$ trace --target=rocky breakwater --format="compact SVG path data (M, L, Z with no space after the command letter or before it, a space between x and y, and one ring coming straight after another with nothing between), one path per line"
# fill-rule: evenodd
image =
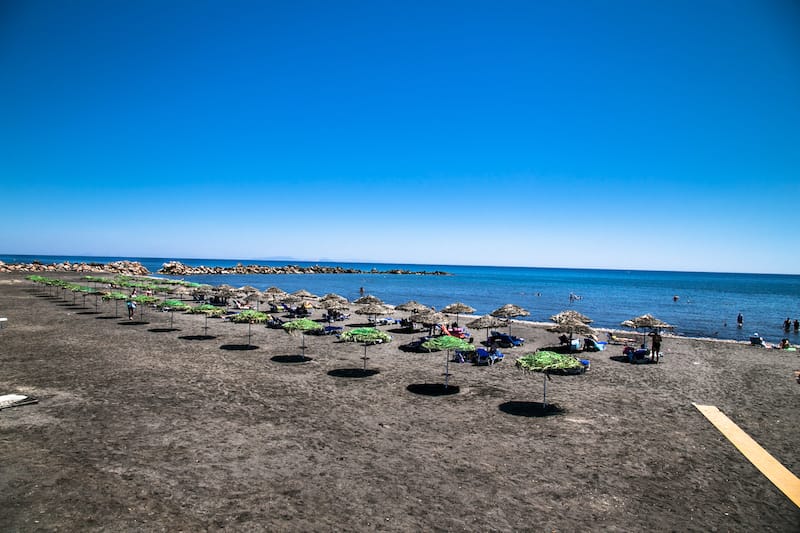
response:
M237 264L233 267L207 266L189 266L177 261L171 261L163 264L158 273L168 275L179 276L229 274L387 274L410 275L451 275L442 271L413 271L401 269L379 270L374 268L370 270L363 270L338 266L322 266L318 265L308 266L288 265L282 266L248 265Z
M140 263L133 261L118 261L107 263L96 263L90 262L72 263L68 261L61 263L54 263L46 264L39 261L34 261L30 263L5 263L0 260L0 273L27 273L60 272L94 273L115 274L135 276L144 276L150 274L149 270Z

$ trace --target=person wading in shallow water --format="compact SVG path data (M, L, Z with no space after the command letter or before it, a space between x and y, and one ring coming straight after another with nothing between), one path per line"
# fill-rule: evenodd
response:
M743 317L742 313L739 313L737 317L737 324L739 328L742 328L743 326Z

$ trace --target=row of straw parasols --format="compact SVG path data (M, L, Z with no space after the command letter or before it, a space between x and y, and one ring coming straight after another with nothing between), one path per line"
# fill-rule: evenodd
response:
M386 314L391 314L396 310L410 313L409 320L425 326L430 326L447 322L447 315L456 315L456 322L460 314L470 314L475 312L474 308L461 302L456 302L445 307L438 312L434 308L412 300L394 307L387 305L379 298L373 295L365 295L351 302L341 295L331 293L319 297L303 289L290 293L273 286L261 292L251 285L237 288L227 285L221 285L217 287L205 286L193 289L177 288L195 294L209 294L229 298L238 298L250 303L285 303L289 305L303 304L310 307L336 311L345 311L356 305L355 313L375 317ZM574 335L596 335L596 331L590 326L592 319L574 310L565 310L549 318L555 324L548 329L552 332L569 334L571 340ZM472 329L488 329L509 326L510 333L510 319L531 315L529 311L515 304L508 303L489 313L465 324ZM645 314L622 322L621 326L638 330L642 329L654 331L675 328L669 324L649 314Z

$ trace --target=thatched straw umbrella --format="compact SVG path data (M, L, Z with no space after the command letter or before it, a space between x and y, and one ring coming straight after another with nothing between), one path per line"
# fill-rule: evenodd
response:
M350 305L346 300L342 301L337 299L331 298L332 299L323 300L320 306L328 311L328 321L331 322L332 311L338 313L349 309Z
M572 349L572 342L574 334L589 336L596 336L596 331L584 322L574 317L571 318L563 318L553 326L547 328L549 332L562 333L568 333L570 350Z
M373 304L383 304L383 301L379 298L375 296L371 295L366 295L359 298L353 302L358 305Z
M414 323L418 323L430 328L430 333L433 334L433 329L436 325L446 323L448 318L443 313L430 310L424 312L413 314L408 318Z
M243 286L236 289L235 298L243 300L249 304L255 302L256 306L256 310L258 310L260 300L262 296L261 292L257 288L250 286Z
M586 316L576 311L572 310L566 310L550 317L550 320L554 322L559 323L567 321L577 321L588 324L594 321Z
M457 303L449 304L440 311L446 314L456 314L456 324L458 321L459 315L463 313L467 314L475 312L474 308L468 305L461 302L455 302Z
M264 294L269 295L272 297L275 297L286 294L286 292L279 288L274 286L271 286L264 291Z
M491 316L509 319L508 321L509 331L509 336L511 333L511 318L522 316L529 316L530 312L520 306L513 304L505 304L505 305L491 312Z
M375 321L377 324L377 316L380 315L393 313L394 309L391 308L382 303L373 302L368 304L364 305L356 310L355 313L360 315L375 316Z
M349 303L348 299L343 296L333 293L329 293L320 298L320 302L337 301L345 303Z
M641 328L644 329L649 329L656 332L662 329L673 329L675 327L649 314L645 314L622 322L621 325L625 327L629 327L637 330ZM643 331L643 345L646 349L646 335Z
M489 330L492 328L502 327L507 325L507 320L492 316L493 315L484 315L466 324L468 328L479 329L486 328L487 334L487 341L489 337Z
M396 307L397 310L413 313L419 313L428 311L432 310L430 307L412 300L404 303L397 306Z
M287 293L281 289L274 286L272 286L263 291L263 294L266 302L268 302L273 306L277 304Z
M660 329L674 329L674 326L670 325L655 317L649 314L645 314L622 323L623 326L633 327L637 329L639 328Z
M317 296L304 289L300 289L292 293L292 295L307 299L313 299L318 298Z

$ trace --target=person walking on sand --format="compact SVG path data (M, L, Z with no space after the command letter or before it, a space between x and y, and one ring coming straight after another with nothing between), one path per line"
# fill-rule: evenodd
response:
M126 304L128 311L128 319L133 321L133 317L136 307L135 299L137 296L137 292L135 288L134 288Z

